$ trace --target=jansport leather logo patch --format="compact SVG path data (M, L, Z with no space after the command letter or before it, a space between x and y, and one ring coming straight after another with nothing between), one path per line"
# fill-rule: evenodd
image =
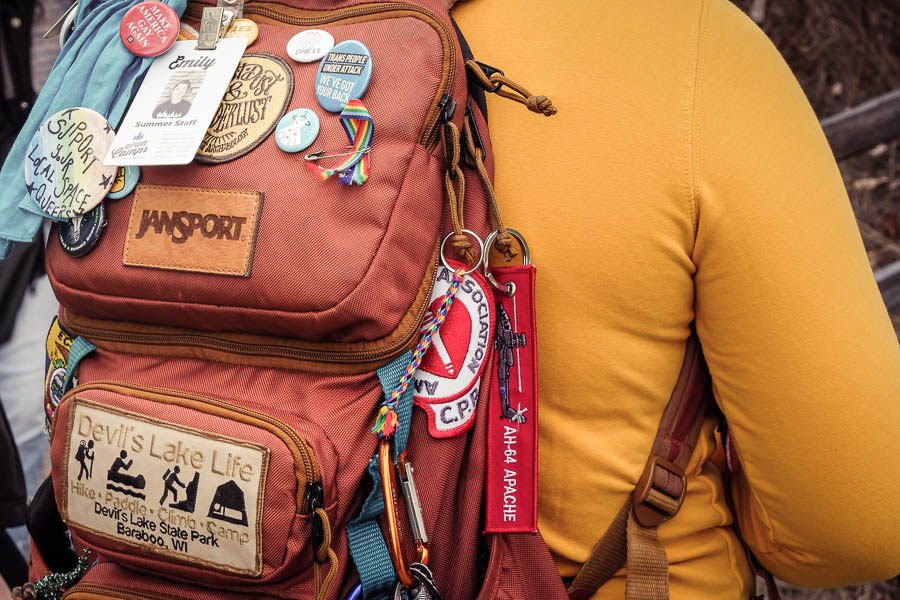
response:
M128 265L236 276L249 276L263 195L259 192L139 185L134 196L124 250L123 263Z
M285 112L292 96L294 83L292 70L284 60L277 55L266 53L249 53L243 55L231 81L196 154L196 161L208 163L219 163L231 160L248 153L266 139Z
M62 474L65 490L62 500L62 517L72 526L150 553L160 554L230 572L259 576L262 570L262 505L270 450L260 445L119 410L76 397L69 418Z
M481 378L492 347L495 315L487 282L480 273L474 272L464 278L444 322L436 334L414 377L414 402L428 414L429 431L433 437L450 437L465 433L472 426L481 388ZM425 316L425 325L430 322L450 284L452 272L442 265L438 271L429 309Z

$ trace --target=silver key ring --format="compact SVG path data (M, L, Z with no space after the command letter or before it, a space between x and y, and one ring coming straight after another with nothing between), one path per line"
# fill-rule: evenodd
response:
M468 275L478 269L483 260L485 247L484 243L481 239L475 232L468 229L463 229L462 232L472 237L477 241L479 250L479 255L475 265L465 272L464 275ZM456 234L451 230L442 241L439 249L441 264L451 271L457 270L450 266L444 256L444 250L446 243Z
M494 243L499 234L499 230L494 230L489 234L485 240L484 247L485 257L482 261L483 267L483 272L486 278L493 287L508 297L514 296L517 288L513 282L509 282L505 285L501 285L496 279L490 271L489 256ZM519 244L523 260L522 265L530 265L530 254L528 246L522 234L516 230L511 228L506 228L506 231L516 239Z

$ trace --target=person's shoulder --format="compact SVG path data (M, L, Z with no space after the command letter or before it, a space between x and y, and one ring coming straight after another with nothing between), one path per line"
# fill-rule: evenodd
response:
M655 71L676 66L694 55L703 14L709 11L709 4L729 4L728 0L584 0L570 0L558 3L538 2L534 0L465 0L454 6L453 15L480 60L491 61L481 54L504 55L523 57L523 63L532 63L534 55L541 55L557 65L561 72L572 66L596 68L598 75L620 66L630 70L639 69L650 78Z

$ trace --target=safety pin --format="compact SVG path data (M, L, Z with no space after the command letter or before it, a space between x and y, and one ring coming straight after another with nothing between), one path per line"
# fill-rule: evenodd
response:
M308 161L317 161L321 159L331 158L358 154L356 151L345 152L341 153L325 154L326 151L322 150L304 155L304 159ZM367 154L371 151L371 146L367 146L359 153L363 154Z

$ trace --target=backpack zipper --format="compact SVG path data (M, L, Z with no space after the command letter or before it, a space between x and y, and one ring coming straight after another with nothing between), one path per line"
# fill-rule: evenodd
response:
M400 2L375 3L330 11L312 11L305 9L294 9L287 7L262 6L252 2L244 5L244 16L253 14L272 19L286 24L302 26L314 26L328 24L336 24L342 21L369 15L399 13L406 17L415 12L417 18L425 22L435 30L442 40L445 67L442 79L433 102L431 111L419 140L420 145L430 147L435 140L442 110L439 102L452 88L456 67L456 49L452 33L444 22L433 12L423 7ZM210 4L199 0L190 3L184 13L185 18L201 19L202 14L202 4ZM325 12L321 17L302 16L300 13Z
M381 347L368 350L319 350L275 343L257 343L234 340L208 333L193 331L170 333L158 333L134 331L125 331L119 328L73 322L73 318L64 308L60 314L60 321L73 335L82 336L93 342L108 342L135 345L153 345L175 347L200 347L232 354L265 358L281 358L305 362L333 364L365 364L393 358L409 346L417 336L429 303L421 302L411 326L397 339ZM435 283L436 258L428 287L424 297L431 298Z
M139 392L138 397L160 403L172 404L209 414L208 405L216 406L228 412L245 415L251 425L266 430L280 438L289 449L297 449L291 454L300 455L303 468L303 481L298 476L297 505L300 515L311 513L310 503L322 503L321 496L310 494L310 488L321 488L321 477L314 453L302 437L291 427L277 418L252 409L243 407L202 395L116 381L98 380L77 387L69 391L60 402L60 406L78 393L93 389L103 390L118 393L123 389ZM54 425L58 411L54 411Z
M170 600L171 596L151 595L146 593L105 585L90 583L78 583L62 595L62 600L95 600L99 598L104 600L108 599L127 600Z
M114 598L124 600L169 600L170 596L158 596L112 586L93 583L76 583L62 595L63 600L90 600Z

